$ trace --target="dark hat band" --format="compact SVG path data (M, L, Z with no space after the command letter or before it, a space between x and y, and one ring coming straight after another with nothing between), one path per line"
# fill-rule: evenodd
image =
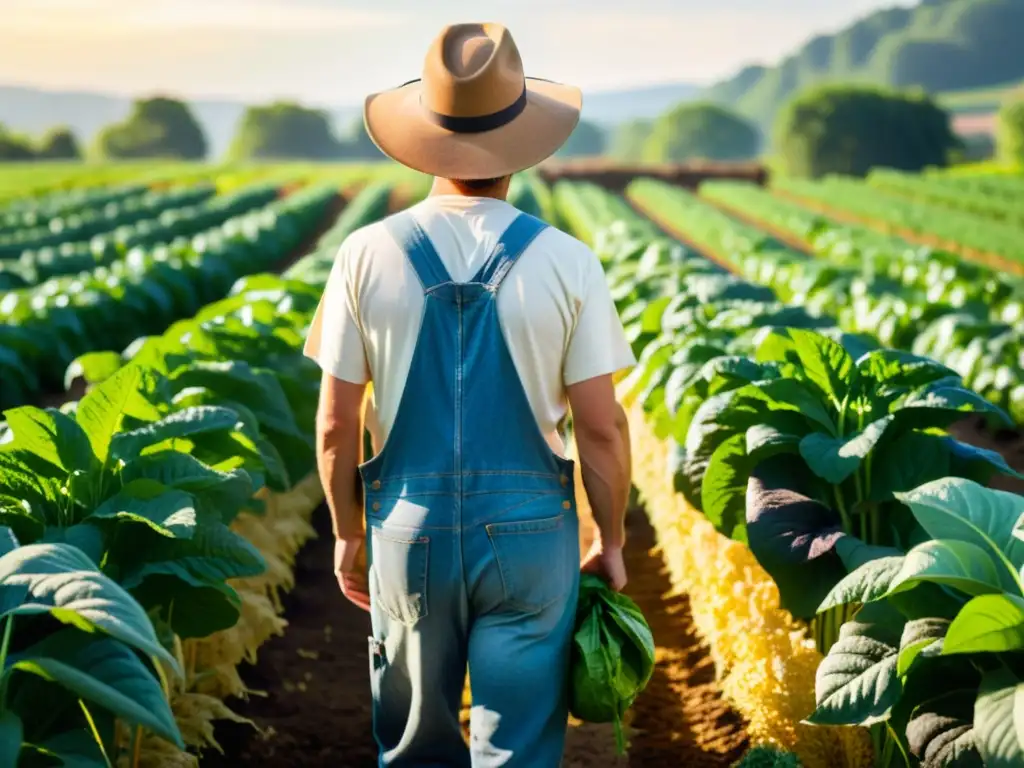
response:
M508 124L518 117L525 109L528 103L527 89L524 84L523 90L518 98L512 104L494 113L476 116L454 116L436 112L424 107L424 111L430 120L437 125L453 133L466 134L482 133L500 128ZM420 81L416 79L405 83L399 87L404 87Z

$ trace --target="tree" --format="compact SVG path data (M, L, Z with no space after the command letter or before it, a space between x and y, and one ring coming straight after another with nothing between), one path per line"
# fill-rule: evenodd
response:
M0 162L30 161L36 158L31 141L25 137L11 132L2 124L0 124Z
M556 154L558 158L587 157L600 156L605 152L606 138L604 131L592 122L580 120L573 132Z
M783 109L776 123L774 142L782 172L799 176L818 177L830 173L863 176L873 167L879 166L908 171L917 171L926 167L947 165L951 152L961 147L950 127L949 116L923 93L904 93L863 86L824 85L805 91Z
M207 154L207 142L200 125L187 105L181 101L164 97L136 100L126 121L104 127L96 139L96 151L101 157L113 159L164 158L186 160L202 160Z
M77 139L69 127L61 126L52 129L44 136L39 146L38 155L40 159L67 160L81 160L81 152Z
M1009 101L1003 105L998 115L996 131L996 143L999 158L1005 162L1024 165L1024 94L1017 99Z
M651 132L653 123L648 120L638 119L624 123L618 127L612 137L609 155L618 160L628 162L638 161L642 159L644 145Z
M649 162L678 162L696 159L724 161L748 159L757 156L760 144L760 136L756 127L745 119L716 104L708 103L688 103L679 106L664 114L655 121L650 134L643 147L642 160Z
M347 134L343 137L341 147L341 155L347 159L360 160L381 160L387 158L374 143L367 132L363 118L353 121Z
M333 131L330 119L326 112L307 108L293 102L277 102L267 105L249 107L244 114L228 154L232 160L270 159L291 159L322 160L335 159L341 156L343 147Z

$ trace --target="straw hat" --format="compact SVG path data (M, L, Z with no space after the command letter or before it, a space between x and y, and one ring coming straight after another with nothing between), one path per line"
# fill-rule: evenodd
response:
M368 134L381 151L399 163L430 175L459 180L495 178L525 170L552 155L567 139L579 121L582 98L579 88L524 76L521 56L509 31L498 23L450 25L432 43L425 59L422 78L387 91L370 95L365 101L364 116Z

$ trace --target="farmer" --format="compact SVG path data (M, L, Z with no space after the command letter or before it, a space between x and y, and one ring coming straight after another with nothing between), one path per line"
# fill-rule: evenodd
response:
M581 568L601 575L617 590L627 583L622 553L630 467L624 414L614 398L612 374L635 363L596 256L582 243L506 203L510 177L553 155L578 123L582 94L574 87L524 77L522 60L510 33L498 24L462 24L446 28L428 49L421 79L367 98L365 107L366 130L380 149L401 164L435 177L429 198L407 210L352 233L341 247L304 349L323 369L317 433L319 470L334 522L336 575L346 597L372 614L370 652L375 734L383 766L513 766L553 768L560 763L567 721L567 670L581 564L572 462L566 459L561 427L570 408L584 484L600 533ZM360 466L365 390L372 381L375 457ZM467 665L472 689L471 744L467 747L460 733L459 712Z

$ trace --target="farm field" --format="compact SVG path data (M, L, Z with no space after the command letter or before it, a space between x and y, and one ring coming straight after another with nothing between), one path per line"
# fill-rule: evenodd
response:
M749 173L713 173L694 190L681 175L632 179L623 191L609 168L588 176L553 167L515 179L510 202L584 239L599 256L640 365L618 384L631 417L636 496L629 518L629 592L650 619L658 647L657 675L630 715L630 753L617 757L610 726L571 723L566 766L732 766L749 748L791 751L805 767L1024 765L1024 552L1022 548L1024 387L1024 176L874 173L869 179L755 183ZM0 766L375 765L365 690L367 618L342 600L328 566L329 530L314 467L313 425L319 374L300 350L338 245L348 233L426 195L424 179L391 166L225 166L141 165L0 170ZM593 532L582 502L583 544Z

